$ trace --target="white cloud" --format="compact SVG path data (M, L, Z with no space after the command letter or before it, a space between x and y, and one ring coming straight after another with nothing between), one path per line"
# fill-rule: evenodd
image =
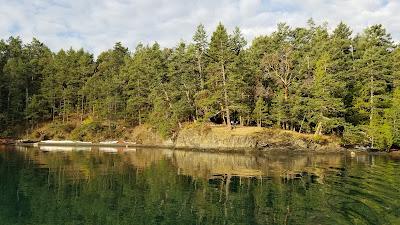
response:
M210 36L217 23L221 21L230 29L236 26L240 26L249 41L258 35L272 32L278 22L286 22L292 26L304 26L309 17L313 17L317 23L328 22L331 28L335 27L341 20L351 26L355 32L359 32L367 26L381 22L393 36L395 40L400 40L400 1L396 0L218 0L116 0L112 1L104 0L91 1L87 0L50 0L46 1L36 0L0 0L0 38L5 39L12 35L19 35L27 42L36 37L54 50L71 47L78 48L82 47L96 54L112 47L115 42L120 41L133 50L137 42L150 43L157 41L162 45L170 47L174 45L180 40L190 41L196 26L201 22L205 25Z

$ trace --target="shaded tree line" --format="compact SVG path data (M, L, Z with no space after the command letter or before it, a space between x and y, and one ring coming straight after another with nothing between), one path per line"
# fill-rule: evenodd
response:
M148 123L154 125L163 135L171 135L179 130L183 123L197 121L223 123L230 127L232 122L247 126L273 127L305 133L341 135L346 144L362 144L381 149L387 149L393 146L400 146L400 130L399 126L400 112L400 50L382 25L372 25L359 34L353 35L350 27L341 22L332 32L328 30L327 24L317 25L310 19L306 27L292 28L281 22L274 33L256 37L249 46L239 27L230 32L220 23L209 37L203 25L198 26L190 43L179 42L174 48L161 48L158 43L147 45L140 44L132 51L117 42L112 49L101 53L96 60L93 55L82 49L72 49L53 52L42 43L35 39L30 43L24 45L19 37L13 37L0 41L0 130L5 136L17 126L33 126L42 121L61 121L65 123L74 119L83 120L89 116L111 127L121 123L132 126Z

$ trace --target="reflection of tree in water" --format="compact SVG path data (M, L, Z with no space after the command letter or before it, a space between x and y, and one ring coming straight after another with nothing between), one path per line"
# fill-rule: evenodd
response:
M363 156L357 159L351 159L343 155L268 155L260 157L246 155L218 154L195 152L164 150L139 149L135 151L115 154L107 154L99 151L79 152L47 153L33 150L25 151L0 151L1 200L0 204L2 224L25 224L32 221L33 224L306 224L397 223L399 202L392 199L399 193L400 178L398 173L399 165L380 158L372 162L371 158Z

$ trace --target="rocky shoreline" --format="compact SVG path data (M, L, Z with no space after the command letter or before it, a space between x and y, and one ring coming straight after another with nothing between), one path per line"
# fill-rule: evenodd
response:
M221 152L243 152L279 149L290 150L323 151L341 151L345 149L340 145L340 141L337 138L329 136L316 136L308 134L300 134L296 132L275 129L255 127L238 127L234 129L229 129L223 126L216 126L191 124L181 129L173 138L164 138L157 134L151 127L143 126L134 128L131 132L126 134L119 140L105 141L79 140L69 139L68 136L64 138L57 138L44 141L44 140L26 137L26 139L16 141L9 139L3 144L15 144L25 146L49 146L53 145L74 146L93 146L116 147L151 147L164 148L187 149L196 149L204 151Z
M0 144L15 144L21 146L79 146L102 147L129 148L143 148L147 147L156 148L170 148L214 152L260 152L280 150L299 151L332 152L340 152L349 149L353 151L370 151L367 149L354 149L354 147L342 146L339 138L334 136L316 136L312 134L306 134L290 131L269 128L253 127L238 127L234 129L229 129L223 126L216 126L193 124L189 124L181 129L173 138L164 138L159 135L150 126L139 126L134 128L130 133L126 133L120 140L103 141L81 140L55 138L47 141L28 137L24 140L15 140L11 138L6 138L0 139Z
M15 142L17 141L13 138L0 138L0 145L9 145L17 143Z

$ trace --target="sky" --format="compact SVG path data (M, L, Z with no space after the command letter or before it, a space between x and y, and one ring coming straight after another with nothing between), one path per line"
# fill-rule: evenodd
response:
M30 42L34 36L55 51L64 48L82 48L97 55L101 52L113 47L114 43L119 41L132 50L138 43L151 44L157 41L162 47L172 47L182 40L187 42L191 40L197 25L201 23L205 26L209 36L220 21L231 31L235 26L239 26L250 44L255 36L269 34L275 30L278 22L285 22L292 27L305 26L309 18L313 18L317 24L328 23L328 28L333 29L341 20L352 28L354 33L360 32L368 26L379 23L384 25L395 41L400 40L400 0L91 0L0 0L0 39L6 39L10 36L20 36L24 42Z

